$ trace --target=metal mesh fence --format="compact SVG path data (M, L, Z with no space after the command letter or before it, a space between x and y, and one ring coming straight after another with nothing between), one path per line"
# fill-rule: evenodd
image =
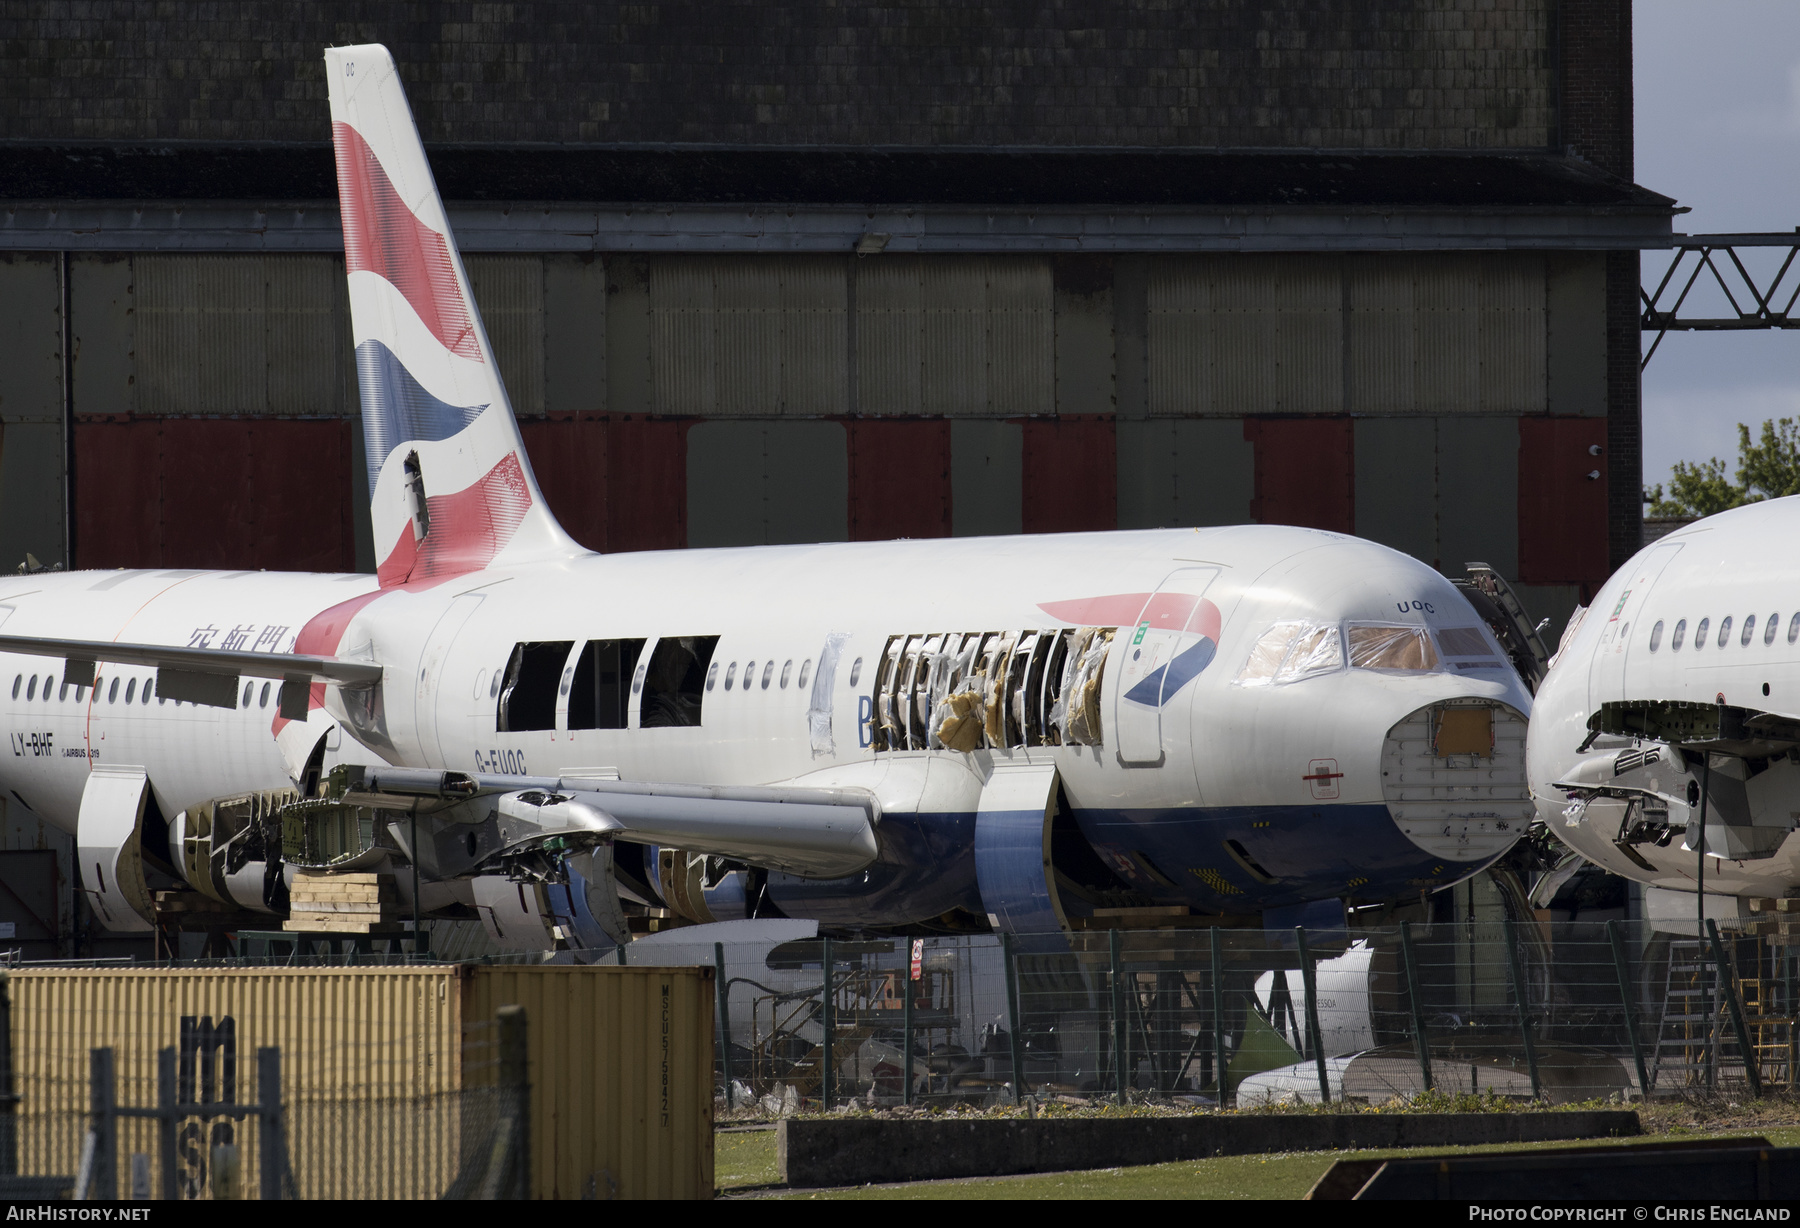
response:
M722 947L718 1093L734 1108L780 1113L823 1102L989 1104L1017 1099L1169 1098L1204 1105L1352 1098L1377 1103L1430 1090L1563 1102L1789 1086L1796 1067L1797 966L1785 935L1726 929L1703 941L1638 922L1460 922L1330 931L1146 930L1076 933L1055 953L991 937L787 943L768 952Z
M11 1120L16 1178L57 1177L76 1197L191 1200L256 1198L362 1200L518 1197L527 1158L528 1091L505 1077L499 1040L491 1020L464 1026L464 1077L476 1085L409 1097L284 1096L277 1116L237 1099L235 1085L208 1087L203 1104L175 1098L159 1078L115 1074L110 1050L96 1051L86 1085L40 1089L45 1099L88 1103L88 1110L42 1110L23 1103Z

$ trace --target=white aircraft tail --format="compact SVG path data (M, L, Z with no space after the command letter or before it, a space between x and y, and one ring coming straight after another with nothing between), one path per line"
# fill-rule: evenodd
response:
M393 60L384 46L330 48L325 54L378 569L382 587L432 583L492 565L579 551L553 519L536 483Z

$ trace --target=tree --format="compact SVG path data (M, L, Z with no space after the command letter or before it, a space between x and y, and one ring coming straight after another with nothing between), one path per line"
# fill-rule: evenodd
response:
M1698 518L1747 504L1800 493L1800 424L1792 418L1763 422L1758 443L1752 444L1748 426L1738 423L1739 455L1735 485L1725 478L1725 462L1717 457L1701 463L1677 462L1673 467L1667 498L1660 483L1644 491L1649 516L1656 518Z

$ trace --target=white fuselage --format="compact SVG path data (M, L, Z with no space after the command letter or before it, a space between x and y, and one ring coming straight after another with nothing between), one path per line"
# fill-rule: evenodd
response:
M443 767L489 775L550 776L578 769L615 771L626 780L732 785L792 782L865 786L882 799L884 846L913 841L900 860L963 859L984 782L1005 763L1054 763L1068 808L1112 870L1146 896L1224 912L1348 895L1375 898L1449 884L1490 862L1521 830L1522 764L1475 757L1407 797L1415 820L1403 833L1394 779L1406 721L1445 701L1485 702L1519 725L1531 701L1497 649L1412 670L1327 667L1292 682L1241 684L1250 649L1278 623L1324 627L1479 628L1479 621L1448 581L1410 558L1361 540L1299 528L1247 527L578 556L382 591L372 576L154 571L36 575L0 580L5 634L281 651L347 601L362 603L329 642L300 648L383 665L378 726L332 733L330 761ZM0 695L12 754L0 757L0 785L52 823L73 831L91 763L143 765L165 816L237 791L290 786L290 767L272 739L277 700L254 680L235 711L141 697L155 670L103 665L92 690L63 689L59 660L0 657ZM1057 631L1085 621L1119 626L1104 672L1101 746L1035 745L974 750L884 749L875 744L879 665L897 637ZM644 639L644 660L665 636L718 636L698 726L645 728L635 693L624 728L569 729L567 680L585 640ZM1158 636L1134 633L1132 612L1169 585L1203 593L1218 611L1216 652L1158 708L1135 705L1122 694ZM495 678L519 643L572 643L553 729L497 731ZM926 864L891 884L883 916L923 915L960 891L946 867ZM841 636L820 732L819 697L799 681ZM853 919L855 893L848 883L817 908L828 919ZM796 882L783 907L806 916L818 889ZM1196 635L1168 631L1166 652L1180 652ZM1138 747L1120 747L1123 724Z
M1800 712L1800 574L1780 547L1800 529L1800 499L1787 498L1752 505L1707 518L1644 549L1610 579L1569 632L1536 698L1529 743L1530 775L1540 814L1561 839L1604 869L1656 886L1693 891L1700 874L1697 851L1680 830L1665 844L1632 843L1635 858L1618 847L1626 801L1602 797L1571 807L1570 781L1638 787L1670 800L1670 823L1681 830L1699 812L1700 760L1647 740L1605 735L1589 740L1588 720L1607 703L1658 701L1739 708L1791 717ZM1789 836L1800 816L1800 766L1784 755L1748 763L1716 754L1708 819L1708 851L1705 890L1741 896L1781 896L1800 883L1800 841ZM1646 750L1656 752L1651 763L1633 769Z

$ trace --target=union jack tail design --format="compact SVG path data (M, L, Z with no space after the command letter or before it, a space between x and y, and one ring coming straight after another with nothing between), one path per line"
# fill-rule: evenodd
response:
M330 48L325 55L379 576L383 587L426 586L490 565L578 552L548 511L536 484L393 60L384 46Z

